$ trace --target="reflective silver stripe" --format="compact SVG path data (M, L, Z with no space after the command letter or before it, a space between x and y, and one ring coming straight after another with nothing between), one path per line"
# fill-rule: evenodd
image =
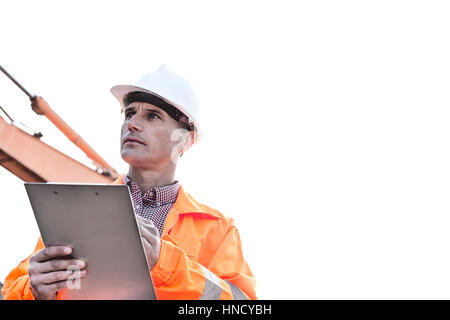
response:
M218 300L220 297L223 289L220 284L221 279L218 277L213 273L207 269L205 267L201 266L203 270L206 279L205 282L205 287L203 292L199 300Z
M230 282L226 280L225 280L228 284L230 286L233 298L233 300L247 300L247 298L243 292L236 286Z

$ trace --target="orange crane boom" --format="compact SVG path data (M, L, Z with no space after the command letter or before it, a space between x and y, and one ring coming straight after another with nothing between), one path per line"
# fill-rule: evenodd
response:
M0 164L21 179L28 182L50 182L109 183L117 178L119 175L115 169L111 166L91 147L61 118L53 111L45 100L30 93L0 65L0 70L26 94L30 99L32 103L32 108L37 114L46 116L66 137L85 153L87 157L91 159L97 168L97 171L90 168L48 145L40 140L38 135L33 136L18 128L13 123L9 124L0 116Z
M37 114L46 116L66 137L85 153L87 157L91 159L98 168L105 174L110 175L115 178L117 178L118 174L93 148L88 145L86 141L81 138L68 124L53 111L45 100L41 97L32 97L32 108Z
M63 182L86 183L110 183L114 180L114 176L105 176L66 155L45 143L38 138L29 134L12 124L8 124L0 115L0 165L24 181L31 182Z

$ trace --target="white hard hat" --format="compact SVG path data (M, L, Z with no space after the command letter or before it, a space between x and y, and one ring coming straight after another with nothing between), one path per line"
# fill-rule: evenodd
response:
M166 65L162 65L155 71L145 75L134 85L118 85L111 88L111 92L120 102L122 109L126 108L124 99L129 92L145 92L160 98L180 111L188 117L189 121L193 126L195 130L194 135L194 143L199 142L201 135L201 130L198 122L199 112L199 108L197 98L194 90L191 84L184 78L170 70Z

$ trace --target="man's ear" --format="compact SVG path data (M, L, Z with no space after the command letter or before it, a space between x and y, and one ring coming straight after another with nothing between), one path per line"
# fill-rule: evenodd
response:
M181 153L182 154L191 148L194 142L194 132L192 131L187 131L187 130L183 133L185 134L180 135L178 144L180 145L180 149Z
M171 140L177 143L175 145L173 148L171 154L172 160L175 164L178 157L179 157L192 146L194 140L193 137L193 132L183 128L179 128L174 130L171 136Z

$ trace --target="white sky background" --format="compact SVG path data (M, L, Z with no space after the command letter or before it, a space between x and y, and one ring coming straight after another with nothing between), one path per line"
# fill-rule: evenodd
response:
M108 90L114 85L133 83L142 75L165 63L191 80L196 87L202 103L204 138L181 159L176 177L196 199L233 217L241 233L246 258L257 279L257 294L261 299L450 298L450 201L450 127L450 58L450 7L446 1L229 1L220 3L211 1L77 1L70 5L61 1L2 1L0 5L0 63L30 91L45 98L53 109L116 169L124 173L128 166L120 159L119 140L121 117L118 104ZM39 233L22 182L0 167L0 280L33 250ZM28 98L5 77L0 74L0 103L13 118L45 134L42 140L84 163L90 163L49 121L31 111Z

